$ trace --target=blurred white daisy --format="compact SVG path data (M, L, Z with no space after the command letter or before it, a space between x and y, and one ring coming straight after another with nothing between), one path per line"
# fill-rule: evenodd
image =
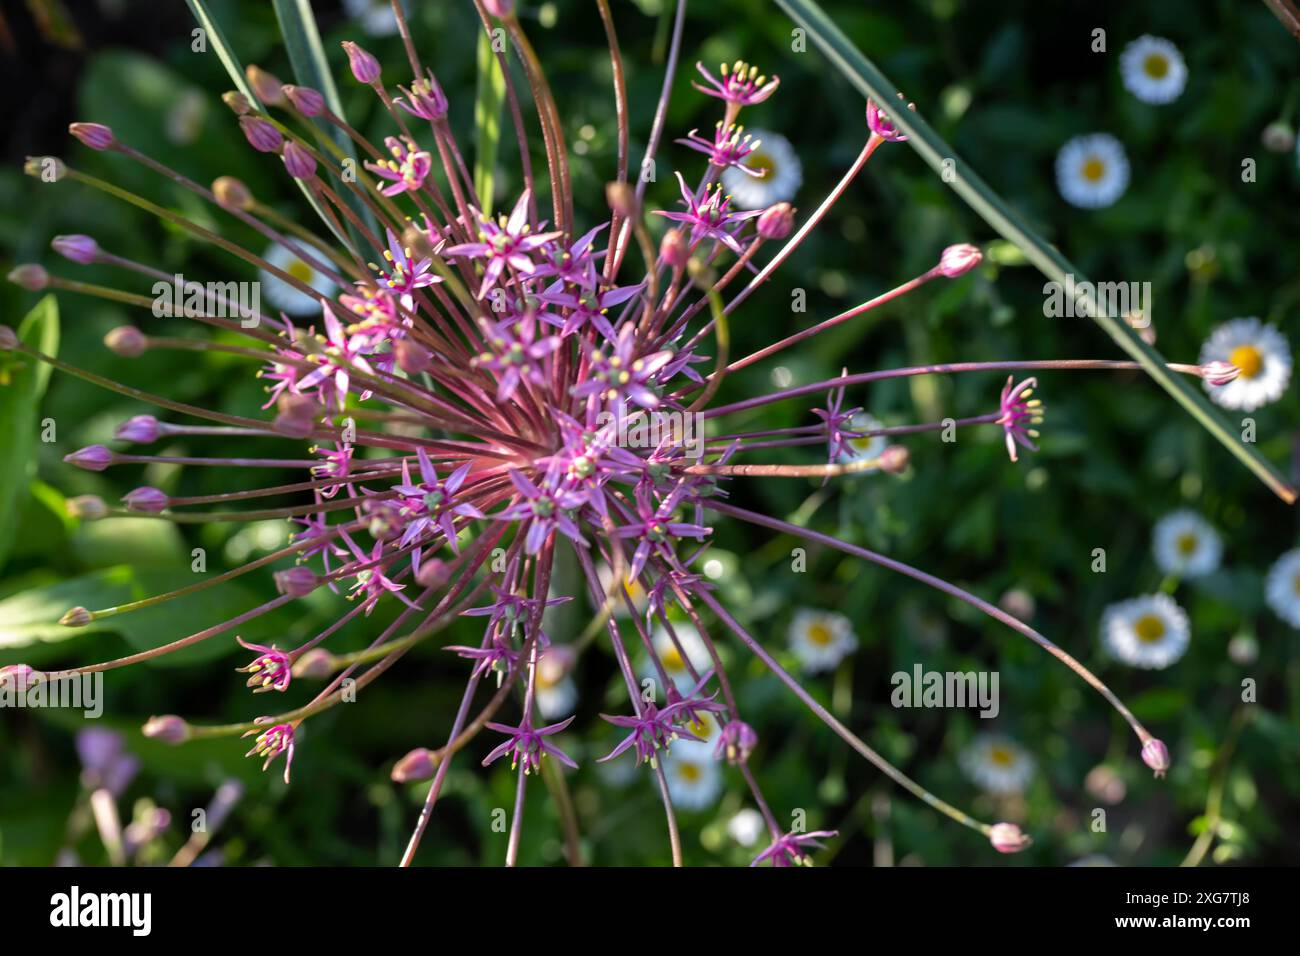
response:
M1165 516L1156 524L1153 534L1153 550L1155 561L1162 572L1189 578L1198 578L1212 573L1219 568L1222 553L1222 539L1212 525L1197 513L1181 508Z
M1266 585L1266 599L1271 609L1284 621L1294 627L1300 628L1300 549L1293 549L1283 554L1273 565L1268 573Z
M1256 316L1229 320L1216 328L1202 346L1199 363L1205 365L1212 361L1228 361L1240 370L1238 377L1224 385L1216 386L1203 380L1204 387L1212 400L1223 407L1248 412L1277 400L1287 390L1292 369L1292 358L1288 340L1274 325L1262 323Z
M1123 146L1115 137L1105 133L1096 133L1076 137L1065 143L1056 157L1056 173L1058 189L1067 202L1082 208L1101 208L1112 205L1126 190L1129 179L1129 166Z
M306 294L264 269L259 271L261 296L276 309L294 316L305 316L321 313L320 299ZM282 246L275 243L264 253L263 258L270 264L287 273L313 289L321 296L328 298L333 295L336 287L332 281Z
M695 682L687 666L687 659L701 677L712 668L712 661L707 648L694 626L687 622L673 622L672 628L678 640L676 645L668 631L661 624L652 635L653 647L667 675L679 691L686 692L693 688ZM658 672L648 658L641 670L641 677L658 680ZM662 705L663 696L658 695Z
M873 459L879 457L889 443L884 435L868 435L864 437L847 439L845 448L839 455L841 462L848 463L862 459ZM877 419L866 413L857 413L849 420L848 431L862 433L880 429L884 427Z
M348 16L356 21L365 33L372 36L384 36L395 35L398 31L397 23L389 0L343 0L343 6Z
M553 646L545 651L538 659L535 681L535 703L542 716L549 720L572 714L578 698L577 685L571 675L574 654L570 648L562 646Z
M982 734L963 750L959 757L959 764L970 779L983 789L994 794L1009 795L1022 793L1034 773L1035 763L1031 755L1016 743L1000 735Z
M632 579L625 582L626 595L638 612L644 611L648 602L648 596L639 579ZM622 594L614 593L615 601L612 612L615 618L628 618L630 614L627 602ZM607 565L600 565L596 571L604 594L608 589L612 573Z
M1188 73L1183 57L1175 45L1167 39L1145 35L1128 44L1120 56L1120 67L1124 85L1140 101L1151 104L1164 104L1176 100L1182 93L1186 84Z
M799 660L804 670L811 673L833 669L844 658L856 649L857 641L850 620L841 614L804 608L796 612L790 625L788 636L792 651Z
M1102 853L1086 856L1067 864L1068 867L1077 868L1106 867L1114 867L1118 865L1110 858Z
M802 183L802 170L801 163L790 141L779 134L770 131L752 130L751 134L754 140L760 141L758 147L746 157L745 163L750 169L763 171L762 177L754 176L734 167L727 167L721 174L722 186L731 196L735 206L745 209L760 209L792 198Z
M763 837L766 830L766 824L761 814L753 808L744 808L739 811L728 821L726 829L729 836L743 847L752 847Z
M1180 659L1187 650L1190 640L1190 630L1187 615L1168 594L1160 593L1138 597L1107 606L1101 624L1101 640L1107 651L1116 659L1131 666L1148 669L1163 669Z
M683 740L675 743L662 762L670 795L675 806L687 810L702 810L716 802L722 790L723 776L719 763L713 757L709 746Z

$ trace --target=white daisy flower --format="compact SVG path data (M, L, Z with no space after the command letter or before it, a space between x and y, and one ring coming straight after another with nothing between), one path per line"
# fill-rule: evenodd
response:
M763 837L766 831L766 824L761 814L753 808L744 808L736 813L728 822L726 828L728 835L742 847L753 847Z
M1278 558L1269 571L1266 583L1266 599L1270 607L1278 617L1292 626L1300 629L1300 548L1288 551Z
M864 437L847 439L845 448L838 457L842 463L850 463L857 460L878 458L889 443L884 435L868 435ZM858 433L864 433L883 428L882 423L867 413L857 413L850 419L847 430Z
M1188 578L1204 577L1218 569L1222 554L1222 539L1212 525L1199 515L1183 508L1164 516L1156 525L1153 532L1153 550L1155 561L1162 572Z
M981 734L959 755L959 764L972 781L988 792L1000 795L1011 795L1023 792L1034 772L1035 762L1031 755L1020 746L1006 737L993 734Z
M712 659L706 646L694 626L687 622L673 621L673 630L681 647L680 652L667 631L661 624L651 636L654 650L668 676L679 691L684 693L692 689L695 683L687 666L687 659L701 677L712 668ZM651 661L647 658L641 672L643 678L658 679L658 672Z
M1203 380L1203 384L1211 399L1222 407L1249 412L1277 400L1287 390L1292 370L1292 358L1288 340L1274 325L1262 323L1257 317L1233 318L1216 328L1202 346L1199 363L1203 365L1215 360L1231 362L1241 373L1225 385L1215 386Z
M343 6L348 16L357 21L365 33L372 36L384 36L395 35L398 31L397 23L389 0L343 0Z
M569 648L556 646L545 651L538 660L534 686L536 706L544 718L551 720L572 714L578 698L577 685L571 675L573 656Z
M320 313L321 307L318 297L310 296L264 269L259 271L261 295L276 309L294 316L306 316ZM334 283L283 246L275 243L262 256L268 263L293 276L316 291L319 295L327 298L332 296L336 288Z
M626 595L638 613L643 612L648 604L648 596L639 579L630 579L625 582ZM615 590L612 615L617 618L629 618L630 614L624 595L620 594ZM602 588L602 594L607 592L612 575L610 568L605 565L600 565L597 570L597 575Z
M831 670L857 648L857 641L850 620L841 614L804 608L797 611L790 625L788 635L791 648L804 670L810 673Z
M1100 629L1103 646L1116 659L1131 666L1148 669L1163 669L1180 659L1186 651L1190 642L1190 630L1187 615L1168 594L1159 593L1138 597L1108 606L1104 612Z
M1151 104L1164 104L1176 100L1182 93L1186 84L1188 73L1183 57L1175 45L1167 39L1145 35L1128 44L1120 56L1120 67L1124 85L1138 100Z
M662 761L669 793L675 806L687 810L703 810L715 803L720 795L723 784L723 775L720 767L708 747L689 741L677 741Z
M1115 137L1104 132L1075 137L1064 144L1056 157L1056 173L1058 189L1067 202L1081 208L1102 208L1112 205L1126 190L1129 179L1129 164L1123 147Z
M752 139L759 141L758 147L745 158L744 162L750 169L763 171L762 177L754 176L734 167L728 167L721 173L721 181L725 191L731 195L734 205L743 209L760 209L792 198L802 183L802 170L801 163L790 141L777 133L760 130L751 130Z

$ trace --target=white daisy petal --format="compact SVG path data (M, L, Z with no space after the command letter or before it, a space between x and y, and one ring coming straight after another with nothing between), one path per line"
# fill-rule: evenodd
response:
M675 806L687 810L704 810L716 802L722 790L723 776L718 762L713 758L710 747L689 741L677 741L663 759L663 766L670 796Z
M744 847L752 847L763 837L766 831L766 825L762 816L758 811L751 808L744 808L736 813L727 824L727 834L740 845Z
M763 130L753 130L749 133L760 145L745 159L745 165L764 172L763 177L756 177L733 167L726 168L721 175L721 182L726 192L730 194L734 205L743 209L756 209L765 208L775 203L792 199L803 181L801 163L790 141L779 134Z
M1059 151L1056 160L1056 175L1059 191L1066 201L1080 208L1102 208L1112 205L1126 190L1129 179L1129 164L1123 147L1115 137L1105 133L1096 133L1072 138Z
M1188 75L1187 67L1177 47L1167 39L1145 35L1128 44L1120 56L1120 67L1124 86L1140 101L1151 104L1164 104L1176 100L1184 90Z
M857 648L857 640L848 618L838 613L806 609L796 611L790 626L788 635L792 651L799 660L804 670L810 673L831 670Z
M887 446L888 442L884 435L870 435L866 437L849 439L846 443L846 447L839 455L841 462L850 463L857 460L878 458ZM869 432L883 428L882 423L867 413L857 413L850 419L848 430L857 433Z
M1108 606L1103 615L1100 631L1101 640L1106 651L1119 662L1145 669L1162 669L1174 663L1184 655L1190 643L1190 629L1187 615L1168 594L1159 593L1142 596Z
M1217 531L1203 517L1185 508L1168 514L1157 523L1153 532L1153 550L1155 561L1162 572L1188 578L1204 577L1218 569L1222 554L1222 540Z
M1030 754L1017 744L1005 737L993 734L981 734L959 755L959 764L972 781L988 792L1001 795L1011 795L1023 792L1034 772L1035 762Z
M259 271L261 294L269 304L276 309L294 316L316 315L322 310L318 298L307 294L264 269ZM263 258L271 265L294 276L317 292L319 296L330 298L336 289L335 283L281 245L275 243L264 253Z
M1222 407L1249 412L1279 399L1289 386L1292 369L1292 357L1288 340L1274 325L1262 323L1257 317L1233 318L1217 327L1201 347L1200 360L1201 365L1217 360L1230 362L1240 370L1238 377L1225 385L1215 386L1204 380L1203 384L1211 399Z
M1269 571L1266 584L1266 599L1269 606L1279 618L1294 627L1300 628L1300 548L1288 551L1278 558Z
M364 32L372 36L388 36L397 34L398 26L389 0L343 0L344 9L349 16L358 20Z
M652 637L654 649L666 673L679 691L686 692L692 689L696 683L686 665L687 659L701 677L712 667L712 657L695 627L689 623L673 621L673 628L681 647L680 652L667 631L661 624L655 631ZM658 672L648 657L641 669L641 677L658 681ZM682 651L687 656L683 660Z

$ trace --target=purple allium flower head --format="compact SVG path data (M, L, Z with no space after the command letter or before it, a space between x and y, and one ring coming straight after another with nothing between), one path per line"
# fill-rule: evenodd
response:
M725 758L729 763L738 764L748 761L750 755L758 743L758 735L750 725L740 720L731 720L723 726L715 748L715 756L720 759Z
M713 138L709 140L699 135L695 128L684 138L676 141L708 156L711 165L721 168L734 167L757 179L765 175L764 170L746 165L745 160L762 143L743 131L744 127L733 124L724 125L720 120L716 125Z
M445 255L485 261L484 277L476 298L483 299L509 268L516 276L531 277L537 270L532 254L560 235L560 231L534 232L528 221L528 205L531 191L525 190L520 196L508 217L503 216L494 221L475 209L471 210L477 221L478 241L455 245L445 250Z
M406 192L418 193L432 169L432 157L429 152L418 149L412 140L386 137L385 144L392 158L372 163L367 161L364 166L390 183L381 190L382 194L390 197Z
M592 346L589 353L589 376L586 381L574 386L571 391L576 397L596 396L603 401L622 407L630 402L644 409L655 409L661 401L652 388L658 375L673 357L673 353L665 349L643 356L638 356L635 327L628 323L617 333L617 338L605 346Z
M642 703L640 714L633 716L614 716L601 714L601 718L616 726L631 731L606 757L598 758L597 763L610 761L630 749L635 749L637 762L655 765L659 751L667 753L671 743L679 739L701 741L699 737L675 722L680 714L681 705L669 705L661 710L652 702Z
M407 112L427 121L440 121L446 117L449 106L447 98L431 71L427 77L415 80L409 88L399 87L407 96L397 98L396 102Z
M769 862L775 867L810 866L812 862L808 849L821 849L824 845L819 841L837 836L839 831L818 830L806 833L788 833L775 839L769 847L762 852L751 862L750 866L757 866L764 862Z
M248 643L237 637L237 643L246 649L255 652L258 656L249 664L236 670L249 674L247 686L254 689L254 694L273 690L282 692L287 689L291 681L293 660L290 656L273 645L269 646Z
M683 202L687 208L687 212L668 212L656 210L656 214L690 227L691 246L697 246L706 240L713 239L721 242L738 255L745 251L735 236L745 221L761 215L763 210L733 212L730 208L730 197L724 195L720 183L706 190L702 199L697 197L687 184L681 173L677 172Z
M1000 416L996 422L1004 428L1006 448L1011 462L1018 461L1017 445L1037 452L1037 446L1030 440L1039 436L1035 426L1043 422L1043 408L1041 400L1030 398L1037 383L1036 378L1031 377L1013 386L1013 376L1009 376L1001 394L1000 403Z
M692 85L700 92L722 99L737 106L750 106L766 101L779 87L779 77L774 75L770 79L760 74L757 67L738 60L730 66L724 62L720 68L720 79L709 72L700 62L695 65L705 81L704 86L693 80Z
M276 723L266 727L259 726L246 732L243 736L256 735L253 746L245 756L265 757L262 768L264 772L275 759L283 755L285 759L283 780L287 785L290 780L290 772L295 750L296 725L289 723ZM263 717L254 722L264 726L275 718Z
M486 727L508 736L507 740L492 750L484 760L482 765L486 766L508 753L511 755L511 768L516 769L522 761L524 775L541 770L541 759L548 754L566 766L576 770L578 765L560 749L548 741L545 737L561 732L575 720L572 716L560 722L534 729L529 719L524 719L517 728L489 721Z
M867 123L872 133L884 140L892 142L904 142L909 138L900 132L891 121L888 114L877 104L872 100L868 100L866 111ZM912 108L912 104L906 104L906 108ZM901 102L902 97L900 93L899 97Z

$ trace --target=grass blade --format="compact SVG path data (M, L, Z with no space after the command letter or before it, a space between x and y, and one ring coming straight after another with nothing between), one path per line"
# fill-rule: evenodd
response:
M1020 248L1025 255L1046 277L1065 286L1069 274L1077 287L1089 280L1054 247L1038 235L941 139L918 111L890 110L890 120L909 137L908 143L939 173L948 159L957 175L945 177L958 195L997 232ZM1224 416L1213 408L1203 394L1167 368L1159 352L1144 342L1122 319L1105 314L1094 293L1095 286L1089 283L1080 299L1097 322L1125 352L1142 365L1143 369L1209 432L1287 504L1294 503L1297 494L1280 473L1251 444L1243 442ZM809 35L835 66L863 94L883 104L896 103L897 89L862 53L813 0L775 0Z
M474 185L485 215L492 215L494 174L498 152L505 87L505 80L497 58L491 47L491 35L486 31L479 31L476 54L477 70L477 88L474 115L477 134L474 173Z

